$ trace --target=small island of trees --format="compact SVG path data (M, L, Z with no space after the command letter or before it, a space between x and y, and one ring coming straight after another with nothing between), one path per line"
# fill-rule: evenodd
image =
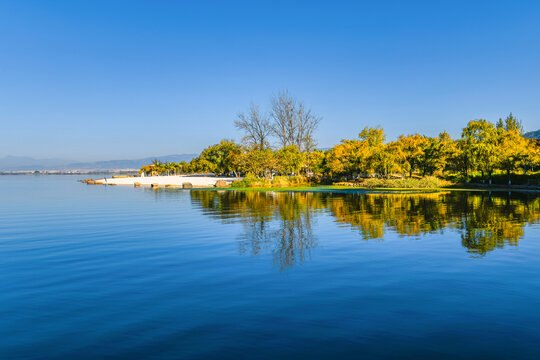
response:
M345 182L367 186L400 187L439 187L445 184L471 181L482 182L507 183L513 179L532 181L537 184L540 165L540 140L523 137L522 123L512 114L494 124L484 119L472 120L462 130L461 138L453 140L445 130L435 138L415 133L401 136L395 141L387 142L383 127L365 127L355 139L345 139L330 149L317 149L314 137L321 118L305 105L287 92L282 92L271 99L271 110L268 114L262 113L257 105L251 104L248 112L239 114L235 126L244 134L241 143L226 139L203 150L201 154L189 162L163 163L157 160L141 168L141 172L153 175L174 174L211 173L218 175L241 176L245 179L235 185L242 187L288 186L311 183L334 183Z

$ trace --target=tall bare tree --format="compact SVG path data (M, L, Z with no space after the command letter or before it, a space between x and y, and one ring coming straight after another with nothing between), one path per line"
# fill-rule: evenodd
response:
M269 119L265 114L261 113L258 107L252 103L251 103L249 111L247 115L243 113L238 114L238 120L235 121L235 125L238 129L243 130L245 134L242 141L249 144L254 145L262 149L266 148L269 144L269 138L272 132L272 128Z
M304 103L299 102L296 113L296 120L295 143L300 151L304 151L308 152L312 150L315 145L314 133L319 125L321 118L318 116L312 113L311 109L306 109Z
M321 118L312 113L311 109L307 109L303 102L298 102L293 96L289 95L288 91L285 91L272 98L272 106L271 117L273 121L272 128L274 135L278 138L279 144L283 147L291 145L296 145L300 151L309 151L315 144L313 136Z
M281 146L284 147L295 144L296 120L296 100L285 91L280 93L272 98L271 103L272 104L271 117L273 121L272 128L274 134L278 139Z

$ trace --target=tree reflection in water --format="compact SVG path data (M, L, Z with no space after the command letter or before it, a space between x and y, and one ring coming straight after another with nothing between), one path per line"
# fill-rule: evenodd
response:
M318 204L319 197L311 193L239 192L191 191L193 202L198 203L207 214L223 221L240 220L245 227L245 231L240 240L240 252L244 254L258 255L264 250L271 250L276 264L281 269L285 269L309 258L311 249L316 246L317 242L312 230L312 222L315 214L314 210L321 208Z
M428 233L443 233L445 229L458 229L461 233L462 245L471 253L481 256L494 249L508 245L517 246L524 232L523 228L528 223L538 223L540 218L540 199L536 197L503 194L493 195L486 193L445 192L428 194L368 194L338 197L329 202L331 211L338 223L347 224L359 230L364 239L383 238L385 230L392 230L403 236L421 236Z
M315 193L292 193L216 191L191 191L192 202L197 204L205 213L224 222L241 221L246 229L240 242L241 253L256 255L265 250L272 250L276 264L283 270L310 257L311 250L318 244L312 228L313 220L322 212L330 213L337 223L359 231L363 239L384 239L385 232L393 231L402 236L420 237L430 233L443 233L447 228L461 232L462 246L475 256L483 256L488 252L506 245L516 246L524 233L524 226L529 223L538 223L540 219L540 198L535 196L461 192L418 193L414 194L395 193L391 194Z

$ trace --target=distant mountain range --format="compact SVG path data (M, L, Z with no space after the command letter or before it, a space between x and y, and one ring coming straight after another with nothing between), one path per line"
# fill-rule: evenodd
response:
M532 139L540 139L540 130L535 130L537 131L526 132L528 133L523 134L524 137Z
M74 162L69 160L53 158L51 159L37 159L29 157L7 156L0 159L0 171L57 170L106 170L129 169L139 169L141 166L150 164L155 158L162 162L179 162L184 161L188 162L198 154L177 154L171 155L151 157L141 159L125 160L113 160L90 162Z

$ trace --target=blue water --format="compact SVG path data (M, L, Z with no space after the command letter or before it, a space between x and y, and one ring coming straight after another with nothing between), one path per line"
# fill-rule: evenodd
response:
M0 176L0 359L39 358L66 358L297 359L302 358L423 359L540 359L540 200L532 195L463 193L412 195L234 193L83 185L73 176Z

